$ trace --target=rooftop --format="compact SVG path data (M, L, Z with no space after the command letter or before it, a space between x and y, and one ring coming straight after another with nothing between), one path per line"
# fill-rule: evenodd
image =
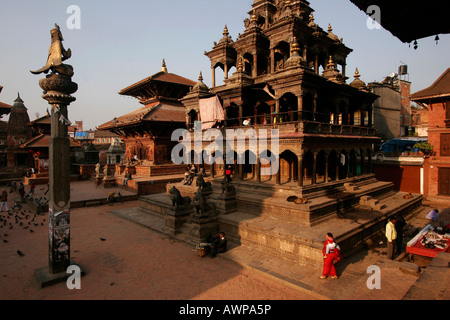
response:
M450 68L448 68L431 86L427 88L417 92L411 95L411 100L418 102L423 101L427 101L430 99L445 97L450 97Z

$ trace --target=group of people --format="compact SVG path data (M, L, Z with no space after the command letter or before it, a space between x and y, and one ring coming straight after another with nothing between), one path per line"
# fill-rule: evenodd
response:
M197 167L195 164L190 165L192 166L187 166L186 169L184 177L184 185L191 185L195 176L199 175L197 174L202 174L204 178L206 176L206 172L204 166L200 164L198 168Z
M394 259L394 254L401 254L403 246L404 230L406 223L405 219L400 214L389 218L386 226L385 233L387 240L387 259ZM327 233L325 242L324 243L322 251L324 261L322 274L319 278L324 279L328 278L337 279L335 264L342 259L341 249L335 241L332 233Z
M406 222L401 215L397 215L389 218L386 225L385 234L387 241L387 255L388 259L394 259L395 253L400 254L403 246L404 228L406 226Z

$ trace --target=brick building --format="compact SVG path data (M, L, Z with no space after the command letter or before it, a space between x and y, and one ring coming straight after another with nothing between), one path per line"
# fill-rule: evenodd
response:
M437 195L450 196L450 68L448 68L431 86L418 92L414 93L411 97L412 101L417 103L428 110L428 140L430 144L434 146L433 154L425 160L424 169L425 180L424 193L427 196L433 196Z

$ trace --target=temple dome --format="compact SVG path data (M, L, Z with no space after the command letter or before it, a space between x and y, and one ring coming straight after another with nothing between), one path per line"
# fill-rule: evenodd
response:
M323 72L323 76L328 80L341 84L345 83L345 77L338 71L334 62L332 56L330 56L326 69Z
M340 41L339 37L332 32L333 30L331 24L329 24L328 31L328 37L333 40L336 41L340 42L338 41Z
M208 92L210 91L206 84L204 84L203 79L201 71L199 77L197 84L193 87L192 92Z
M318 27L318 26L314 21L314 16L312 12L309 19L309 21L308 26L313 29L317 29Z
M291 57L287 59L285 63L285 67L298 67L305 63L305 62L302 56L301 57L299 53L300 51L300 47L297 41L296 37L295 36L292 44L292 48L291 50L292 54Z
M219 39L219 44L231 42L233 42L231 36L229 36L229 32L226 24L223 31L223 36L220 41Z
M355 75L354 74L355 80L350 83L350 87L351 86L359 90L367 90L367 86L366 85L360 78L360 76L358 68L356 68Z

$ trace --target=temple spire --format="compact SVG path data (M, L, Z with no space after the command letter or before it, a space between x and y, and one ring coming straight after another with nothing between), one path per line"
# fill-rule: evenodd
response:
M165 59L163 59L163 61L161 71L167 73L168 71L166 66Z

